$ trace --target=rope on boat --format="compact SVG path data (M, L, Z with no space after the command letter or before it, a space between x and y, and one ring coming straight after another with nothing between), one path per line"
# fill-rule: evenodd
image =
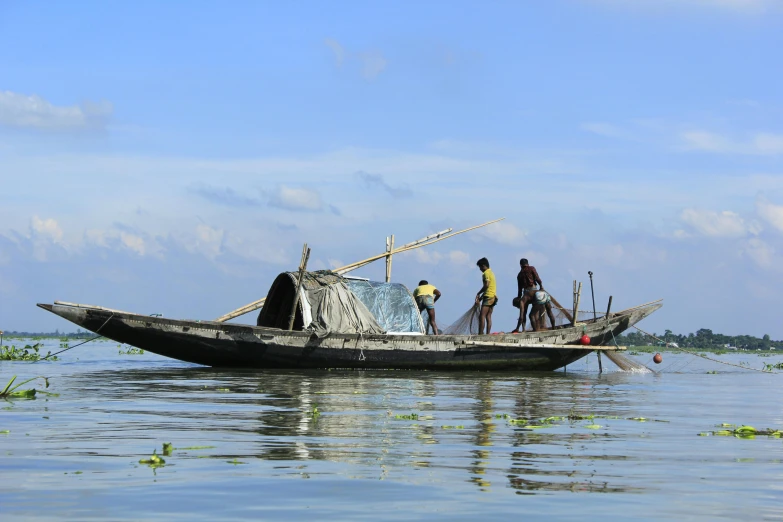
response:
M38 360L32 361L32 363L38 362L40 360L44 360L50 357L55 356L59 354L92 341L102 337L101 335L97 335L97 336L75 345L60 351L53 354L49 354L45 357ZM112 313L109 317L95 332L96 334L99 333L102 328L111 320L115 313Z
M782 372L767 371L769 370L753 368L746 366L739 365L711 358L704 355L687 350L672 348L668 348L674 352L687 354L705 359L714 362L743 369L765 373L773 373L777 374ZM634 329L635 328L644 334L658 341L663 342L666 347L669 343L652 334L648 333L637 326L633 325Z

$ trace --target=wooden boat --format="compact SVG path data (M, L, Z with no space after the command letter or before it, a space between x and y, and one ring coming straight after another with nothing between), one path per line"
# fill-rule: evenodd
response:
M102 307L56 301L38 306L62 317L81 327L111 339L167 357L212 367L271 368L283 369L314 368L465 370L554 370L565 366L594 351L621 350L614 338L662 306L659 301L574 324L568 312L561 309L570 322L547 331L492 335L428 335L412 295L402 284L390 283L392 255L423 247L498 222L501 218L456 232L446 229L395 249L393 236L388 237L384 253L330 271L306 272L310 249L304 244L299 271L280 274L275 280L267 296L212 321L182 320L136 314ZM347 277L347 273L380 259L386 259L386 283ZM222 322L261 308L256 326ZM589 345L581 345L580 340L585 333L591 339ZM581 289L575 292L575 310Z
M182 320L131 313L95 306L57 302L38 306L62 317L81 327L111 339L164 356L196 364L217 367L264 368L290 369L297 368L411 369L430 370L493 370L548 371L561 368L582 358L592 351L624 350L613 342L615 337L662 306L659 302L644 305L590 320L545 331L490 335L451 335L334 333L321 337L309 331L292 331L280 328L194 320ZM579 343L584 333L591 338L590 345L584 346Z

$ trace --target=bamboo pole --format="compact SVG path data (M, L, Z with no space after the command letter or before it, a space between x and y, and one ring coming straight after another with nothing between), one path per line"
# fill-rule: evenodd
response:
M386 258L386 282L389 283L391 279L392 257L391 253L394 248L394 236L393 234L389 237L387 237L386 244L387 252L389 252Z
M501 218L488 222L456 232L448 233L451 229L439 232L405 245L390 252L386 252L339 268L333 269L332 271L341 275L357 269L377 260L384 258L391 254L396 254L430 245L439 241L504 220L506 218ZM265 301L266 297L264 297L217 318L214 322L223 322L253 311L262 307Z
M404 248L412 246L441 237L442 236L451 232L454 228L449 228L434 234L432 234L423 238L407 244L403 245L402 248Z
M299 301L299 296L306 268L310 254L310 250L305 242L303 249L301 261L299 267L298 280L289 318L288 330L291 331L295 320L296 309Z
M575 303L574 307L573 320L572 324L575 325L578 319L578 313L581 295L582 284L583 283L579 282L578 287L575 293ZM574 283L576 286L576 281Z
M609 299L606 313L605 317L607 321L608 321L612 303L612 298L614 297L610 295Z
M501 218L495 220L435 238L424 242L416 242L409 246L404 246L394 250L390 253L396 254L430 245L466 232L471 231L500 221L506 218ZM379 259L386 257L389 253L384 253L332 270L341 275L359 268Z

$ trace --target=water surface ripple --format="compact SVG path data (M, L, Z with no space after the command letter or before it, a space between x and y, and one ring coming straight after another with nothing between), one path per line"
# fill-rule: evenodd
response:
M764 436L753 439L699 435L724 422L783 429L781 375L752 372L667 353L663 374L649 375L613 371L598 375L594 356L562 373L451 373L380 371L248 371L207 369L151 355L119 355L116 343L94 343L65 353L60 361L39 363L0 362L4 383L11 377L49 376L55 396L0 402L0 444L2 448L0 502L4 520L114 520L350 519L404 520L436 517L463 520L524 515L562 519L606 518L615 519L783 519L783 440ZM733 354L714 357L759 368L783 358ZM161 468L138 463L156 450L161 455L164 441L175 447ZM595 418L541 420L571 414ZM523 418L540 429L512 423ZM647 364L649 353L637 358Z

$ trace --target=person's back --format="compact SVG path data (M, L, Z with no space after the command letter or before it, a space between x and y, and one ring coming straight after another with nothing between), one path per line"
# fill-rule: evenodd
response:
M521 297L522 291L535 291L537 286L543 289L543 284L534 266L529 265L527 259L521 259L520 262L521 269L517 277L519 290L518 293Z
M428 327L431 327L434 335L438 335L439 332L436 323L434 303L440 298L442 294L435 286L430 284L425 280L421 280L413 292L413 296L420 312L427 311L429 322Z
M413 294L414 298L421 296L435 296L435 290L437 290L435 286L430 284L421 284L415 288Z
M520 330L525 331L525 320L527 309L530 304L534 304L533 294L539 290L544 290L543 284L535 268L529 264L528 259L522 258L520 261L520 271L517 276L518 286L518 292L517 296L520 301L520 313L516 328L511 333L518 333Z

